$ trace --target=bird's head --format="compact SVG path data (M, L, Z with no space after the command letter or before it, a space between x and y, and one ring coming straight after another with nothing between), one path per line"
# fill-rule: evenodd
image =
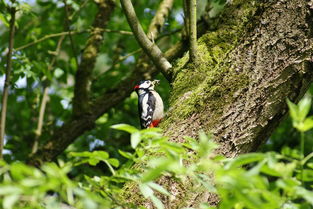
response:
M156 80L152 81L148 80L142 80L144 81L140 81L134 88L134 89L137 93L141 90L145 91L149 91L154 90L154 87L159 84L160 80Z

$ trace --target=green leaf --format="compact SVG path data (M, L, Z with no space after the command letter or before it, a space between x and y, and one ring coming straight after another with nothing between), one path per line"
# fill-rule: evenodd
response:
M288 99L285 101L287 101L287 105L288 105L291 118L296 121L299 121L299 110L297 105L292 102Z
M138 129L133 126L126 124L116 124L118 125L113 125L110 127L117 130L121 130L129 133L132 134L139 131Z
M9 27L9 23L6 17L1 13L0 14L0 21L2 21L5 26L8 27Z
M148 182L147 185L151 187L153 189L165 195L170 196L170 193L164 188L160 185L153 182Z
M88 161L89 164L93 166L95 166L101 161L99 160L94 158L90 158Z
M312 182L313 180L313 170L311 169L303 169L303 181L308 182ZM297 176L298 179L302 179L301 173L300 172Z
M262 153L247 153L249 154L244 154L239 156L234 159L230 160L230 161L227 165L226 163L225 169L229 169L239 167L250 163L259 161L263 160L266 156Z
M164 205L163 204L157 197L153 195L153 196L150 197L150 198L155 206L159 209L164 209Z
M144 184L140 183L142 184L139 184L139 188L143 196L146 198L153 196L154 192L153 191L148 185L143 183Z
M130 152L126 152L121 150L118 150L119 154L120 154L124 157L128 159L132 159L130 160L134 159L134 157Z
M313 205L313 192L311 191L309 191L302 187L297 187L296 190L297 196L298 194L301 198L302 197L308 202Z
M20 195L15 194L13 195L5 196L3 200L3 208L8 209L9 209L13 208L14 204L19 200Z
M261 169L261 172L268 175L273 176L280 177L281 175L279 172L272 168L267 165L263 165Z
M109 158L109 154L107 152L103 151L95 151L91 152L92 155L90 156L95 157L96 157L101 160L104 160Z
M19 194L22 192L22 191L23 190L18 187L11 185L9 186L0 186L0 195Z
M303 97L298 104L299 116L299 120L302 121L303 121L309 112L311 107L311 97L307 95Z
M313 116L309 116L311 117L306 118L303 123L299 123L296 127L299 131L304 132L305 132L313 128Z
M154 159L149 162L152 167L155 167L148 170L143 174L142 181L144 182L148 182L152 181L160 176L162 172L168 169L174 162L174 160L172 160L164 158L156 158L158 159Z
M107 160L109 164L110 163L112 166L117 167L119 166L119 161L118 160L114 158L111 158Z
M88 152L87 151L83 152L71 152L70 155L74 157L90 157L91 153L92 152Z
M133 134L132 132L131 139L131 147L134 149L137 147L141 140L141 134L138 132L134 132Z

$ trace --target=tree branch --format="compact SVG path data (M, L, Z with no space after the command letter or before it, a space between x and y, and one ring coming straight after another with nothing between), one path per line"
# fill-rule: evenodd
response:
M189 0L189 13L190 17L189 26L189 32L190 51L189 49L190 61L192 62L196 62L197 56L197 16L196 12L197 6L197 0Z
M15 48L15 51L23 50L24 49L39 43L51 38L67 35L69 35L69 31L64 32L58 33L46 35L41 38L37 40L24 45L19 47ZM71 34L78 34L88 32L87 30L85 31L72 31Z
M3 155L4 140L5 134L6 117L7 111L7 103L10 84L10 78L12 66L12 55L14 43L15 23L16 8L12 6L10 9L10 11L11 17L10 22L9 45L7 57L7 63L5 75L5 80L3 92L2 103L1 115L0 130L0 159L2 159ZM12 0L12 5L15 3L15 0Z
M70 31L72 32L67 31L59 33L52 34L46 35L41 38L37 40L24 45L14 49L16 51L18 51L29 47L44 41L48 39L65 35L69 35L70 32L71 34L71 35L84 33L91 32L93 31L89 30L84 30L82 31ZM124 35L133 35L133 33L129 31L118 30L104 29L103 28L102 32L117 33Z
M49 97L48 93L49 89L49 85L47 80L45 78L43 82L44 83L44 87L42 99L40 106L39 114L38 119L37 127L35 131L35 137L34 142L32 148L31 154L33 154L36 152L37 152L39 141L39 139L42 133L42 129L43 125L45 111L46 107ZM61 48L62 43L65 37L65 35L61 36L57 44L54 57L52 58L51 62L48 67L48 71L51 71L53 67Z
M103 40L102 32L108 21L115 5L112 0L101 0L97 1L98 9L93 25L93 31L87 42L87 44L82 55L82 59L75 76L74 96L73 101L73 117L79 117L80 115L88 113L89 109L89 92L90 80L91 76L99 50Z
M144 51L150 58L154 64L163 74L170 82L171 78L171 75L170 70L172 66L164 56L159 48L151 41L149 39L145 33L144 32L136 16L136 14L132 4L130 0L121 0L121 4L124 12L126 16L128 22L132 30L137 41Z
M160 5L155 15L150 24L147 35L149 39L153 41L154 40L158 37L162 27L164 24L166 20L167 15L168 16L171 9L173 5L174 0L163 0L160 4Z

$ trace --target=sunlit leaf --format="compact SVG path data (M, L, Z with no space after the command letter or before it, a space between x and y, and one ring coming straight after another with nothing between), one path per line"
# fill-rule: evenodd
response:
M160 185L153 182L148 182L147 185L153 189L161 193L162 194L167 195L169 196L170 194L167 190Z
M20 196L21 195L15 194L13 195L9 195L4 197L3 202L3 208L8 209L9 209L13 208L14 204L19 200Z
M138 132L134 132L131 136L131 147L135 149L141 141L141 134Z
M139 184L139 188L143 196L146 198L153 196L154 192L153 191L148 185L143 183L144 184Z
M132 134L139 131L138 129L133 126L126 124L116 124L118 125L114 125L110 127L117 130L121 130L129 133Z
M228 163L226 164L225 169L229 169L242 166L250 163L259 161L263 160L266 156L262 153L247 153L249 154L244 154L239 156L232 160Z
M161 199L160 201L157 197L153 195L153 196L150 197L150 198L155 206L159 209L164 209L164 206L162 202L161 203Z
M296 121L299 121L299 110L297 105L292 102L288 99L286 100L288 105L291 118Z
M111 158L107 160L108 162L109 163L113 166L117 168L119 165L119 161L118 160L114 158Z
M300 121L303 121L309 112L311 107L311 100L312 100L310 96L307 95L305 96L299 101L298 106L299 116L298 116Z

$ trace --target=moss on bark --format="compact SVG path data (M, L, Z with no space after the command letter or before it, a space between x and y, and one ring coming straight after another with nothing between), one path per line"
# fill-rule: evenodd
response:
M200 130L213 133L215 140L221 145L218 152L230 157L254 150L265 140L278 124L287 111L285 102L286 96L296 101L304 94L313 78L312 51L313 46L312 31L312 15L306 1L300 0L256 1L234 0L221 16L217 29L212 32L208 32L198 40L198 52L199 58L196 64L188 62L189 55L186 54L174 64L174 73L169 110L165 119L160 126L173 141L180 142L184 141L183 136L197 137ZM217 199L206 192L201 192L201 188L191 182L182 182L172 179L159 182L175 197L162 199L167 208L197 207L201 201L206 201L217 204ZM151 203L142 200L139 195L132 201L152 207Z

